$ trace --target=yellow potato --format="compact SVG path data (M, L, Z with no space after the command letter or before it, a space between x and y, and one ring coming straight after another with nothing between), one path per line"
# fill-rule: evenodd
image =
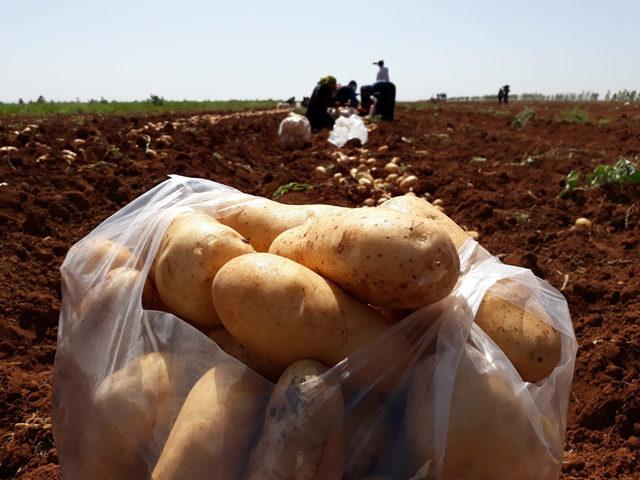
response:
M415 218L421 218L428 219L438 224L450 237L456 249L460 248L466 240L470 238L469 234L444 213L436 208L425 199L413 196L404 195L392 198L387 201L380 206L381 208L390 209L411 215Z
M520 284L507 279L496 283L483 298L474 320L493 340L509 359L524 380L530 382L537 382L548 376L559 362L561 354L561 342L559 333L552 327L552 322L541 305L537 303L527 288Z
M491 287L483 299L476 316L475 321L496 343L509 358L524 380L530 382L540 381L551 373L560 359L561 349L560 335L552 326L551 321L541 305L537 305L525 288L516 283L506 280ZM456 248L460 248L470 236L452 220L425 200L415 197L402 196L393 198L383 204L382 207L394 209L413 215L435 220L443 227L450 236Z
M327 368L314 360L300 360L288 367L278 381L267 407L261 436L251 455L244 480L341 480L343 472L342 459L343 444L342 423L344 412L343 399L339 383L326 374Z
M254 251L246 239L235 231L205 214L198 212L190 212L177 216L166 231L153 264L155 284L161 299L171 312L201 328L211 327L219 324L219 319L213 307L210 290L212 281L219 268L236 256Z
M223 362L203 375L193 387L186 399L176 420L151 477L154 480L207 480L211 479L240 480L242 470L246 464L251 445L251 440L255 433L268 393L268 384L253 372L235 362Z
M224 352L240 361L259 374L272 381L276 382L283 372L283 368L251 351L239 342L226 330L224 326L220 325L213 329L207 334Z
M459 257L448 235L436 223L413 217L390 209L364 208L329 214L318 218L313 221L282 233L272 244L269 252L289 258L306 266L339 285L356 298L367 303L396 309L417 308L433 303L447 296L456 284L459 274Z
M86 319L92 322L101 322L104 318L113 317L118 312L121 302L129 301L131 293L140 279L140 271L136 269L127 267L119 267L109 271L103 282L93 287L83 300L80 306L80 315L82 319ZM142 296L146 299L152 298L154 294L152 286L147 282L144 283Z
M316 217L335 211L346 210L346 208L328 205L288 205L265 199L256 199L229 210L233 212L226 215L224 211L218 221L232 228L248 239L255 250L259 252L267 252L274 239L284 231L302 224Z
M154 430L157 437L162 438L170 430L172 419L170 401L172 391L171 364L168 356L158 353L150 353L137 358L102 381L94 394L91 415L91 425L83 433L82 442L82 466L83 478L92 478L100 480L111 480L115 478L148 478L150 467L154 464L148 465L153 453L148 449L154 442Z
M73 246L69 253L75 255L79 255L84 262L80 272L86 274L93 273L97 273L100 268L111 270L122 266L135 267L135 261L130 250L114 241L110 240L88 239Z
M212 291L215 307L225 328L241 343L258 354L284 367L298 360L307 358L319 361L328 366L333 366L363 345L386 330L387 320L369 307L351 298L335 285L305 267L285 258L266 253L258 253L235 258L222 267L214 279Z
M367 477L380 461L384 451L389 449L392 445L393 439L393 433L385 411L385 397L368 398L373 396L370 392L367 398L362 400L349 412L345 419L346 442L345 449L345 480L359 480Z
M491 366L490 361L483 358L479 352L468 348L463 354L456 374L451 403L443 464L442 480L472 479L477 480L549 480L558 478L560 464L553 462L526 415L524 405L501 372ZM410 445L415 458L415 466L420 469L429 459L435 467L434 423L436 414L433 395L427 393L432 385L434 373L434 362L432 356L417 366L407 397L405 424ZM543 428L547 425L543 417Z

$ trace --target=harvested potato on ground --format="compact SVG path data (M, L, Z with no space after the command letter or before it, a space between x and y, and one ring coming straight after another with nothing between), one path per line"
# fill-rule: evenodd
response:
M245 238L231 228L221 224L208 215L198 212L189 212L177 216L169 226L160 245L153 267L156 287L163 302L171 312L201 328L210 327L219 324L219 319L213 307L210 288L214 276L223 265L234 257L254 251Z
M343 399L339 382L324 374L328 370L321 364L312 360L299 360L286 369L275 387L267 407L261 436L251 455L244 480L341 480L343 472L342 462L343 442L342 422L344 414Z
M455 248L446 232L436 224L389 209L369 208L328 214L306 224L284 232L273 243L269 252L289 258L310 268L343 288L349 293L364 302L396 309L417 308L433 303L447 296L456 284L460 272L459 258Z
M463 354L457 371L451 401L442 475L442 480L472 479L477 480L549 480L558 478L560 465L551 458L527 417L523 403L502 373L478 352L469 348ZM422 466L428 461L436 462L434 451L435 406L433 395L428 394L434 374L434 362L432 356L417 367L408 393L405 424L410 445L415 457L416 469ZM548 428L543 417L543 428ZM547 436L552 437L553 433L548 431Z
M151 456L149 448L154 442L154 429L157 439L163 439L171 427L172 418L170 400L172 392L171 363L169 356L158 353L150 353L137 358L102 381L95 392L91 414L92 424L86 430L82 439L84 451L82 463L83 477L101 480L111 480L117 478L148 478L150 467L147 462Z
M346 208L328 205L288 205L265 199L250 201L229 211L234 212L226 215L223 211L219 221L237 231L249 240L254 249L259 252L267 252L274 239L284 231L302 224L316 217L335 211L347 210Z
M456 249L459 249L470 236L450 218L431 204L426 200L418 197L405 195L392 198L387 201L380 206L382 208L395 210L412 216L415 218L420 218L429 219L437 223L450 237Z
M207 334L224 352L240 361L258 373L271 381L276 382L283 372L283 368L261 356L251 351L239 342L228 332L224 326L220 325L213 329Z
M266 253L259 253L251 255L243 255L232 260L220 269L213 282L212 294L215 307L225 328L241 343L265 358L285 367L298 360L307 358L317 360L328 366L333 366L388 328L388 321L374 310L350 297L335 285L303 266L283 257Z
M498 282L490 288L483 298L474 320L493 340L509 359L524 380L530 382L537 382L548 376L559 362L561 354L561 342L559 333L552 327L552 322L541 305L531 296L531 292L524 286L508 279Z
M246 465L252 438L256 433L256 427L268 396L268 383L246 368L233 362L223 362L203 375L193 387L188 395L176 420L151 477L154 480L204 480L214 479L239 480L244 465Z
M551 321L541 305L536 305L525 288L517 283L504 280L491 287L483 299L474 321L491 337L507 356L525 381L532 382L540 381L551 373L560 359L561 349L560 335L553 327ZM403 196L393 198L383 204L382 208L390 208L414 215L432 219L442 225L451 238L456 248L460 248L470 236L452 220L423 199Z
M74 245L68 254L80 255L79 258L84 260L84 264L80 272L86 274L97 273L98 269L112 270L116 268L124 266L135 267L135 262L131 251L127 248L111 240L89 239Z

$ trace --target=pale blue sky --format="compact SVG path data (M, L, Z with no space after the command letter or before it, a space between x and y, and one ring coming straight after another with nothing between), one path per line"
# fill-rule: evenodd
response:
M400 99L424 99L441 90L452 96L494 93L501 84L511 83L513 92L554 92L594 90L640 89L640 0L597 1L593 0L484 1L462 0L305 2L289 1L112 0L103 2L72 0L0 0L0 101L35 98L39 95L58 100L100 98L124 100L142 99L153 93L172 99L281 98L308 95L319 77L332 73L341 81L356 80L360 84L373 82L377 68L370 64L382 57L388 65Z

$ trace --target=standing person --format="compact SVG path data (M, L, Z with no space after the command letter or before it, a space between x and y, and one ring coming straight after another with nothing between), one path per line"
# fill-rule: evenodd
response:
M506 85L502 87L503 95L503 100L504 104L508 104L509 97L510 87L509 85Z
M327 76L320 79L311 96L309 102L305 115L308 119L314 132L326 128L332 128L334 124L334 120L328 112L328 109L334 106L334 96L337 84L335 77L331 76Z
M382 60L377 61L379 62L375 62L372 64L380 66L376 77L376 82L380 82L384 81L388 82L390 81L389 76L389 72L388 67L384 67L384 61Z
M504 97L504 93L503 88L500 88L497 97L500 105L501 103L502 105Z

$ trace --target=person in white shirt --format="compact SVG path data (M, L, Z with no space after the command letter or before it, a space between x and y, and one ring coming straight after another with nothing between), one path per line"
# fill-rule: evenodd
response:
M385 61L381 60L377 62L374 62L374 65L378 65L379 67L378 74L377 72L376 82L386 81L386 82L390 81L389 78L389 72L388 67L384 67L384 62Z

